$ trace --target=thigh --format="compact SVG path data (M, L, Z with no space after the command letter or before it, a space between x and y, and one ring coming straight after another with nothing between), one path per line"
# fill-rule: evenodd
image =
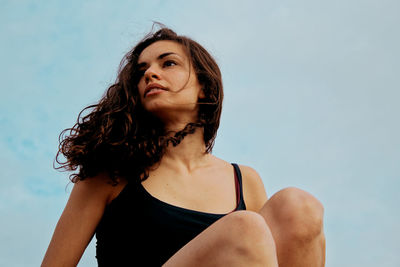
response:
M263 217L257 213L249 211L237 211L223 217L209 227L188 243L169 259L163 266L243 266L244 264L254 266L277 266L275 246L271 233Z

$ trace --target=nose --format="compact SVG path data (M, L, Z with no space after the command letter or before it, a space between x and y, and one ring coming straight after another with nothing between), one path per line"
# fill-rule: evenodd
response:
M145 72L144 76L145 78L146 83L148 83L153 80L159 80L160 78L160 76L158 70L154 67L149 67Z

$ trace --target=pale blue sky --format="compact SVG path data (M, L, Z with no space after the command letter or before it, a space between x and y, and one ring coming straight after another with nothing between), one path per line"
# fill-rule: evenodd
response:
M395 0L281 1L22 1L1 1L0 20L0 71L2 79L0 106L0 180L0 266L38 266L72 187L67 187L68 174L55 171L52 166L58 143L58 134L75 122L78 112L84 107L97 101L114 80L122 56L151 29L152 20L160 21L181 34L189 36L201 43L214 55L222 70L225 89L225 99L221 125L213 154L229 161L251 166L260 172L269 196L286 186L298 186L317 196L325 206L325 230L327 237L327 267L377 266L400 267L400 214L398 210L400 182L400 77L400 16L400 2ZM93 242L88 248L79 266L96 266Z

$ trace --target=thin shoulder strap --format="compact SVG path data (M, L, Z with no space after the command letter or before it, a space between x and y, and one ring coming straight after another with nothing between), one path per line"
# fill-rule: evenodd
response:
M231 163L233 166L235 170L235 174L236 180L235 184L237 185L237 204L239 207L240 202L244 201L243 200L242 180L242 177L241 172L239 166L235 163Z

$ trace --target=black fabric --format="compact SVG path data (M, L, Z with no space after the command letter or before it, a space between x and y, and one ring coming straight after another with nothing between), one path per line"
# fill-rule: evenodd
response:
M160 266L182 247L214 222L226 215L200 212L182 208L168 204L150 195L140 183L128 183L118 196L106 208L104 214L96 230L97 243L96 248L96 255L99 266ZM241 173L239 167L233 163L236 178L237 206L235 210L245 210L246 208L243 198Z

